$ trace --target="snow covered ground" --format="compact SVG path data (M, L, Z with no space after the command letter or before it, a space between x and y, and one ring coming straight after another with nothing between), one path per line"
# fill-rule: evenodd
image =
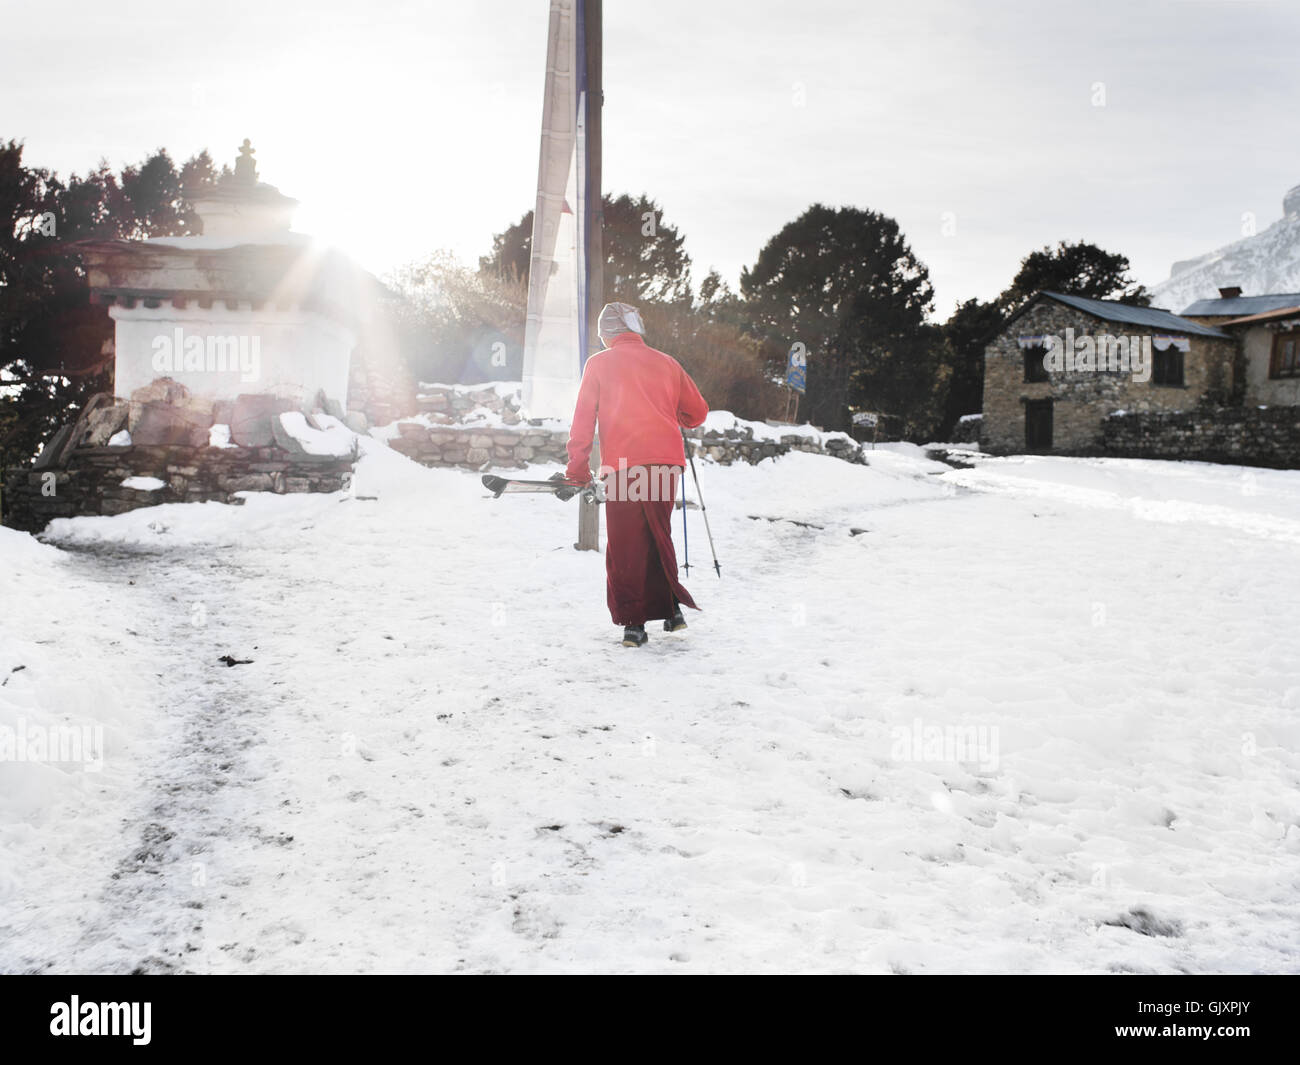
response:
M370 440L351 493L328 496L249 496L246 506L172 505L52 525L49 545L0 529L0 729L101 728L102 762L0 761L0 971L1300 972L1300 593L1300 473L1118 460L988 457L955 471L904 445L876 449L867 468L799 452L758 466L700 467L723 576L713 576L699 511L690 511L691 588L704 609L679 636L653 631L646 649L622 649L604 607L602 556L574 551L575 506L537 495L491 499L471 473L424 469Z

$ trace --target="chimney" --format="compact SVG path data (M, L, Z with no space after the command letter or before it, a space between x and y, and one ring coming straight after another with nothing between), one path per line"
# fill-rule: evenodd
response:
M1242 296L1242 289L1238 286L1231 287L1221 287L1218 289L1221 299L1232 299Z

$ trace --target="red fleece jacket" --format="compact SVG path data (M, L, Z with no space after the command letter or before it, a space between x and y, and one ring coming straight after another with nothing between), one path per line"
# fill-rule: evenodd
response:
M590 481L589 460L595 430L599 430L602 469L657 464L685 466L685 457L680 428L700 426L709 409L693 381L674 358L647 345L639 334L630 332L614 336L610 347L591 356L585 365L568 443L567 479L584 483Z

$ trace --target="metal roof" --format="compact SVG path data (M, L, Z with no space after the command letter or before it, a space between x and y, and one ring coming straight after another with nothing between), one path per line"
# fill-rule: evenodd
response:
M1186 308L1181 314L1195 316L1216 316L1243 317L1300 305L1300 293L1289 293L1204 299L1196 301Z
M1099 300L1052 292L1044 290L1040 294L1106 321L1134 325L1174 333L1232 339L1228 334L1218 329L1197 323L1163 309L1133 306L1109 300Z
M1276 310L1229 320L1219 324L1226 326L1248 325L1293 317L1300 317L1300 305L1277 309Z

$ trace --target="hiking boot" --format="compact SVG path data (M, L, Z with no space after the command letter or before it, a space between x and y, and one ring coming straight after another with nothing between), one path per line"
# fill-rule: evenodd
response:
M666 632L675 632L683 630L687 627L687 623L679 606L674 614L663 622L663 627Z
M624 647L638 647L642 646L648 642L648 636L643 625L630 625L625 627L622 643Z

